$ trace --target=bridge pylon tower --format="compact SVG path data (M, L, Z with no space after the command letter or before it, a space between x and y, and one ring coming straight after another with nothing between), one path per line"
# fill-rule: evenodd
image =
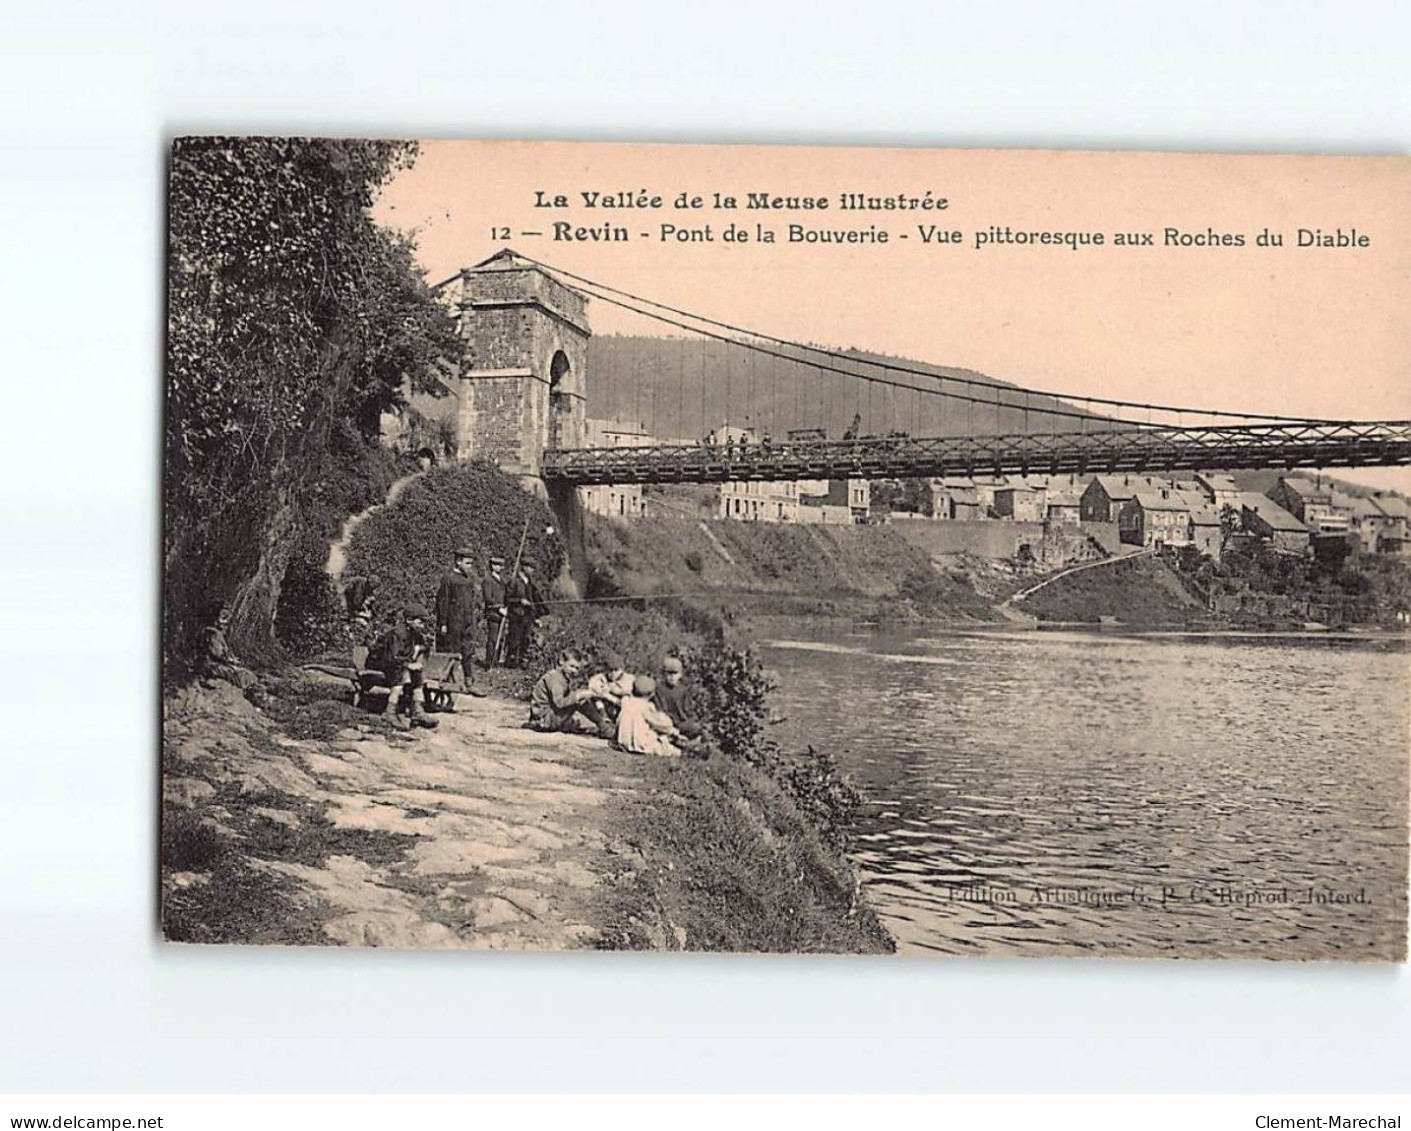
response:
M510 474L539 477L546 450L580 448L585 443L586 365L589 333L585 297L558 282L536 265L506 249L463 271L449 283L458 312L460 333L465 344L460 378L458 458L486 458Z

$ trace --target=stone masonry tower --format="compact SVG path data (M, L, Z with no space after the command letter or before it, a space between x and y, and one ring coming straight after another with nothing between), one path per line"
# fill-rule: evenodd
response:
M585 384L586 348L589 335L584 297L551 278L546 272L507 249L464 271L452 284L466 350L460 377L459 459L486 458L508 473L538 477L545 449L583 447L585 435Z

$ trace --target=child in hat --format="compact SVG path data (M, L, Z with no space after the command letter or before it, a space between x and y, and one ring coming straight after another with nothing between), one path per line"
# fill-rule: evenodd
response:
M629 752L667 757L680 757L681 751L672 740L680 735L671 718L653 704L652 697L656 690L656 682L650 676L635 676L632 695L623 699L618 717L617 744Z

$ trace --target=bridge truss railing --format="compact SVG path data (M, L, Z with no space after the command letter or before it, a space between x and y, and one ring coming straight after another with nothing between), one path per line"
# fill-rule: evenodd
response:
M749 445L672 445L554 450L544 453L542 470L545 479L573 484L704 482L1075 473L1217 470L1411 465L1411 421L1355 422L1305 422L1255 424L1107 428L1092 431L918 438L905 436L861 437L857 439L789 441Z

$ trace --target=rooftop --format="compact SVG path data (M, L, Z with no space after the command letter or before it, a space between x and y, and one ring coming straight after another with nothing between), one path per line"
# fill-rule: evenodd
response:
M1243 492L1238 495L1238 501L1242 508L1254 511L1271 529L1295 532L1308 532L1308 528L1293 515L1265 496L1257 493Z
M1405 498L1395 495L1374 496L1373 500L1383 513L1393 518L1406 518L1411 517L1411 506Z
M1316 498L1328 498L1331 494L1330 490L1311 480L1301 477L1284 477L1281 481L1286 487L1295 492L1305 500Z
M1167 496L1157 491L1140 490L1134 496L1137 503L1143 510L1166 511L1189 511L1193 509L1192 501L1184 494L1179 492L1171 492ZM1193 505L1204 505L1203 496L1199 503Z
M1139 491L1149 491L1160 486L1160 482L1148 476L1130 475L1097 475L1093 479L1112 500L1123 500L1131 498Z

